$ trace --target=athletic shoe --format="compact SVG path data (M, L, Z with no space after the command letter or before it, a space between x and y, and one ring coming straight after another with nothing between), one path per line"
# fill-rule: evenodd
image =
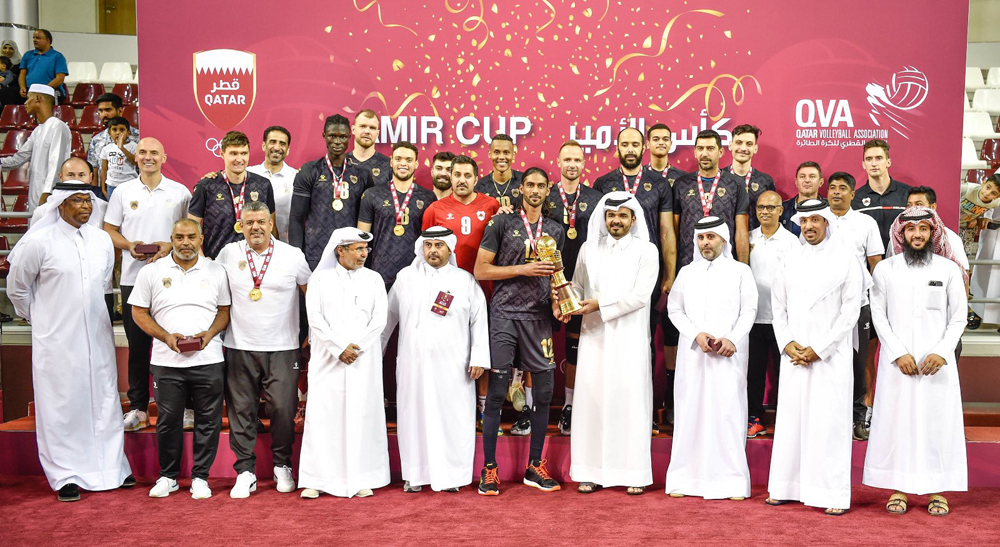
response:
M277 491L283 493L290 493L296 491L296 486L292 474L292 469L287 466L275 466L273 469L273 479L277 484Z
M257 487L257 479L254 473L247 471L239 473L235 484L229 494L231 498L238 499L244 499L249 497L250 493L255 492ZM194 486L192 483L192 494L194 498Z
M192 499L206 499L211 497L212 493L207 481L208 480L196 478L192 480L190 490Z
M525 388L521 382L512 382L508 389L507 400L511 402L516 412L521 412L525 406L526 400Z
M766 429L760 422L759 418L755 417L751 417L748 423L747 438L754 438L759 435L763 435L766 434Z
M369 489L361 489L356 495L356 497L363 498L373 496L373 490Z
M177 491L179 488L177 481L166 477L159 477L153 487L149 492L149 497L156 498L165 498L171 493Z
M527 466L523 482L526 485L534 487L547 492L560 490L561 488L558 482L551 478L546 468L547 460L543 459L530 462Z
M319 497L320 493L317 489L307 489L302 490L300 497L304 499L315 499Z
M513 436L526 436L531 434L531 410L525 406L512 426L510 432Z
M183 430L190 431L194 429L195 425L195 420L194 413L193 409L185 409L183 417Z
M65 502L80 501L80 492L79 487L75 484L71 483L65 485L59 489L57 496L58 501Z
M451 488L447 488L441 491L445 492L450 493L455 493L459 492L459 488L457 487L453 487Z
M651 432L652 436L654 436L660 434L660 428L658 423L654 419L652 422L652 427Z
M859 421L854 423L853 432L853 439L861 441L867 441L869 437L869 429L864 421Z
M562 410L558 425L560 433L567 436L571 434L571 425L572 405L566 405Z
M500 494L499 487L500 481L498 477L498 468L496 463L488 464L482 468L480 482L478 488L478 494L489 496L496 496Z
M417 493L422 490L422 486L420 485L415 486L411 486L409 481L404 481L403 491L406 493Z
M149 425L147 413L139 410L131 410L125 414L123 419L124 427L124 431L131 432L141 430Z

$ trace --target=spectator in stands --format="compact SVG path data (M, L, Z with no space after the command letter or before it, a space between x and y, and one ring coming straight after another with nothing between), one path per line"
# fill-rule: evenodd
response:
M106 127L91 138L87 155L87 162L99 170L101 163L100 154L104 147L112 141L106 126L110 119L123 116L123 101L121 97L113 93L105 93L97 97L94 103L97 109L100 123ZM139 139L139 132L137 128L130 126L128 141L136 144ZM97 177L100 181L100 170Z
M9 104L21 104L22 100L19 93L16 76L12 69L13 64L10 58L5 56L0 56L0 108Z
M71 132L66 123L53 116L55 101L55 91L49 86L42 84L33 84L27 94L26 109L29 115L35 116L38 126L33 129L29 138L14 155L0 160L0 168L9 169L18 167L30 161L28 199L28 211L32 213L38 205L44 203L53 185L57 182L59 168L70 155L71 145Z
M22 58L17 45L13 40L3 40L0 44L0 55L9 58L12 64L9 69L15 74L15 78L19 74L21 61Z
M135 179L137 173L135 155L138 143L129 140L131 126L125 117L116 117L109 120L107 130L111 140L100 152L101 165L100 170L101 175L100 182L101 190L108 199L119 184Z
M67 62L63 54L52 48L52 34L46 29L37 29L33 35L33 43L36 49L26 52L21 61L19 81L21 97L26 97L31 84L44 84L56 90L57 96L57 103L68 95L63 81L68 74Z
M961 218L960 225L963 241L972 241L978 232L978 248L975 255L977 260L1000 260L1000 217L998 205L1000 201L1000 175L994 174L992 178L980 185L974 184L963 184L960 211ZM976 298L997 298L1000 294L1000 265L981 265L974 266L971 281L971 295ZM1000 323L1000 305L994 304L973 303L971 307L977 316L970 315L969 328L978 328L982 322L993 324Z

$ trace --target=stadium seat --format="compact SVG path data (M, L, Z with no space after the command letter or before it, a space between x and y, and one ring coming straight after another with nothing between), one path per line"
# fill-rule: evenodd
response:
M96 82L98 79L98 74L96 66L93 62L69 62L67 67L69 72L65 78L64 82L67 86L82 83Z
M71 156L86 159L87 153L83 143L82 134L78 131L71 131Z
M104 129L104 125L101 123L99 113L96 105L91 104L84 107L80 117L75 126L71 126L71 129L83 133L94 133L99 132Z
M972 109L987 112L994 116L1000 114L1000 89L980 89L975 91L972 103Z
M0 230L7 232L23 233L27 230L29 218L4 218L0 220ZM11 209L11 212L27 212L27 194L17 196ZM2 210L6 210L5 206Z
M22 195L27 193L29 182L29 174L30 162L5 173L2 188L3 195Z
M124 104L135 104L138 99L138 85L133 83L119 83L114 86L112 93L122 97Z
M965 97L964 102L964 110L967 111L972 110L972 108L967 94L964 94Z
M105 92L105 88L103 84L97 83L81 83L76 85L71 98L68 104L78 108L91 104L97 97Z
M9 273L9 265L6 255L0 255L0 278L6 278ZM11 247L8 240L6 236L0 236L0 250L5 251L9 251Z
M966 175L966 182L980 184L992 177L996 170L994 169L979 169L975 170L969 170Z
M982 71L979 67L967 67L966 74L966 82L965 86L967 91L972 91L986 87L985 82L983 78Z
M102 67L98 81L106 85L112 85L118 83L132 83L133 76L130 64L126 62L106 62Z
M983 142L981 153L979 157L990 165L990 168L995 169L1000 166L1000 140L996 139L988 139Z
M13 131L8 131L5 136L2 148L0 148L0 157L6 157L14 155L17 151L28 139L30 135L30 131L26 130L15 130Z
M71 127L76 124L76 117L74 108L70 105L58 105L54 107L53 116L61 120Z
M35 125L35 121L27 112L24 105L6 105L0 115L0 130L10 130L31 128Z
M964 113L963 129L963 136L980 141L987 139L991 139L1000 138L1000 133L995 131L990 116L987 112L975 111L969 111Z
M139 127L139 116L138 107L133 105L126 105L123 109L122 116L126 118L129 122L132 127L138 129Z
M988 71L987 77L985 82L987 86L992 87L1000 87L1000 67L991 67Z
M962 170L981 169L985 169L989 167L988 163L979 159L972 139L970 138L963 138L962 143Z

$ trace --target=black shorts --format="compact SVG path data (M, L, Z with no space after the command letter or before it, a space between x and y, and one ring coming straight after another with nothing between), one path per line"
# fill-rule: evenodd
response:
M508 370L514 366L516 356L518 360L518 368L527 372L541 372L554 370L555 365L551 323L548 319L528 320L515 320L490 316L490 344L491 364L492 370Z
M679 332L670 319L666 309L660 315L661 327L663 332L664 346L669 347L677 347L679 340Z

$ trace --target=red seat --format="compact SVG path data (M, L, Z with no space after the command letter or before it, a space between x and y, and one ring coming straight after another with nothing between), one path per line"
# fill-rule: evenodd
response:
M112 92L122 98L124 104L128 105L132 105L136 103L139 97L138 84L124 83L115 84Z
M9 265L6 255L0 255L0 278L6 278L9 273ZM8 240L5 236L0 235L0 250L5 251L9 251L11 247Z
M28 139L30 135L30 131L26 130L16 130L14 131L8 131L5 137L3 145L0 149L0 157L6 157L14 155L17 151Z
M27 194L29 183L29 174L30 162L21 166L6 173L2 186L3 195L23 195Z
M1000 139L986 139L983 144L981 154L981 159L987 161L993 169L1000 167Z
M88 105L84 107L80 117L75 125L71 125L71 129L83 133L96 133L102 131L104 127L100 120L100 116L96 105Z
M966 176L966 182L980 184L992 177L997 170L995 167L991 169L979 170L968 170Z
M24 105L6 105L0 115L0 130L4 130L27 129L36 126L35 121L27 112Z
M0 220L0 230L8 232L22 233L27 231L29 218L4 218ZM18 195L15 199L11 212L27 212L27 195ZM6 211L5 203L1 210ZM0 200L0 204L3 204L3 200Z
M139 127L139 116L138 107L134 105L124 105L122 116L126 118L129 122L131 127L138 129Z
M74 108L69 105L58 105L54 107L53 116L63 121L68 125L72 126L76 124L76 117Z
M72 138L71 151L71 156L81 158L86 160L87 156L87 153L83 143L82 134L78 131L71 131Z
M78 83L75 87L71 99L67 104L77 107L82 107L93 103L96 98L105 92L104 85L99 83Z

